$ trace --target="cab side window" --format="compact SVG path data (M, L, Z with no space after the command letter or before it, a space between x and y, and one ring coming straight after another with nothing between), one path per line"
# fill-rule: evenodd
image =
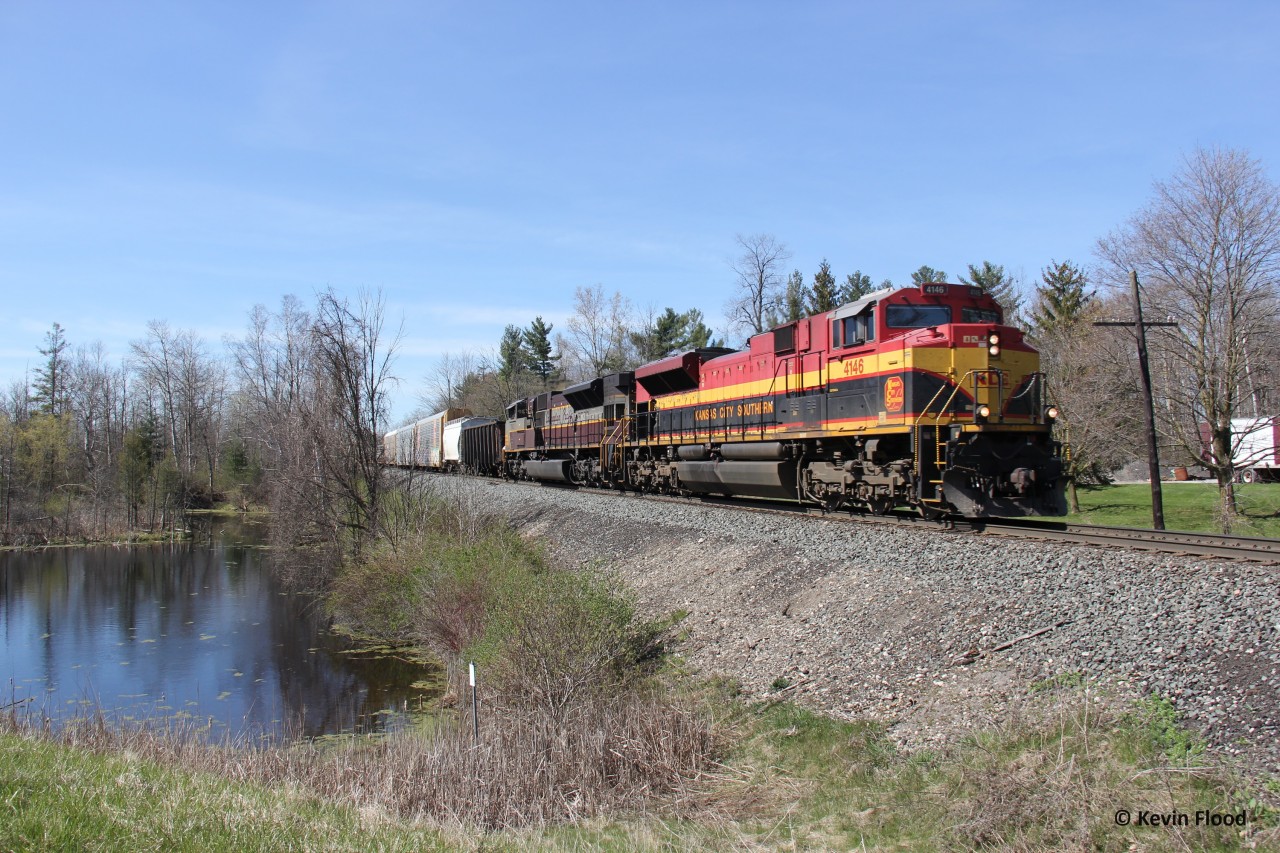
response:
M875 337L874 308L868 308L867 310L857 315L837 321L841 326L839 338L841 347L848 347L873 341Z

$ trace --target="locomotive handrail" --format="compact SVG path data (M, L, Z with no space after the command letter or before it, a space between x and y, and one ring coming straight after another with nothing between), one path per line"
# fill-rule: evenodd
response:
M602 472L608 469L608 456L610 448L617 449L620 443L625 445L625 435L630 422L630 417L625 416L616 423L612 432L600 445L600 464Z
M1034 394L1035 399L1030 407L1032 422L1039 423L1041 419L1041 408L1047 398L1047 378L1044 372L1037 371L1027 375L1027 381L1023 390L1010 397L1010 401L1016 400L1028 395Z
M915 421L913 425L918 427L925 416L929 414L930 407L946 389L945 385L940 387L921 412L917 414ZM943 405L938 414L934 416L936 421L938 416L944 413L947 408L951 403L959 389L958 385L953 387L951 395Z

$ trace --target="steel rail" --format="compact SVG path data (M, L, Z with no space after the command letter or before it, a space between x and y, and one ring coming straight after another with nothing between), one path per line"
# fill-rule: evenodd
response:
M988 534L1047 540L1127 547L1133 549L1201 556L1207 556L1280 563L1280 540L1264 538L1128 527L1115 527L1024 519L986 519L972 523Z

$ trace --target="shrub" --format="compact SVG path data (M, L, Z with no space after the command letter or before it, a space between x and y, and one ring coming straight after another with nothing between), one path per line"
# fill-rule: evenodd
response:
M530 708L562 723L571 707L594 696L614 694L629 688L661 658L666 626L637 619L634 603L607 575L592 570L505 574L494 589L483 639L472 648L476 660L486 667L501 703L511 708Z

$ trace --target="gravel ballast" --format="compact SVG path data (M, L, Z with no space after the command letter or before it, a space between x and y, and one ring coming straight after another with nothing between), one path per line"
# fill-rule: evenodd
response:
M1169 699L1218 752L1243 756L1266 772L1280 772L1280 567L1083 546L1027 542L924 527L908 528L737 509L465 478L432 477L433 488L510 519L522 532L543 541L553 559L565 564L597 563L620 575L652 616L685 610L683 655L704 673L735 677L748 695L774 696L783 681L796 701L838 716L888 720L895 738L908 747L923 746L998 720L1038 682L1085 675L1118 696L1156 693Z

